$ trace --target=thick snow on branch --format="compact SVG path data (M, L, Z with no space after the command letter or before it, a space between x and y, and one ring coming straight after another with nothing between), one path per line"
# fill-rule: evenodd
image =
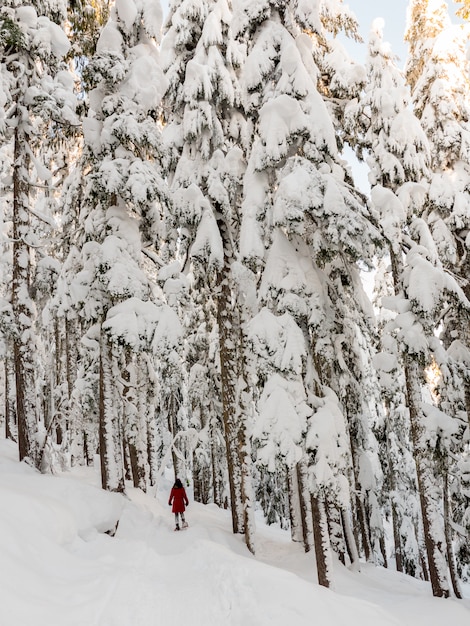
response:
M150 301L143 301L138 298L133 297L111 308L108 312L106 320L103 324L103 328L111 337L113 341L127 345L136 352L152 349L155 355L162 355L163 352L167 353L179 345L183 334L181 324L176 313L168 306L158 306Z

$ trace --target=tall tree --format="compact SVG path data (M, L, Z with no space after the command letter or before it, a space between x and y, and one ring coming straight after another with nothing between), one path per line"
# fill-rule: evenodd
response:
M430 153L425 135L416 117L410 111L402 77L394 65L390 50L382 41L381 24L375 24L370 43L369 62L370 87L364 102L370 121L367 137L370 153L372 202L379 215L380 223L389 246L395 297L382 299L385 304L397 313L393 323L386 326L398 342L398 355L402 361L405 375L411 434L431 583L435 595L448 596L446 545L440 509L441 502L434 474L436 469L428 415L438 410L427 402L422 390L425 384L425 369L439 352L434 336L439 311L445 302L456 298L463 302L465 297L451 276L447 275L437 256L423 245L431 237L422 216L426 200L426 178L429 173ZM448 433L453 429L452 418L443 415ZM391 348L393 344L391 336L385 343ZM394 356L389 353L391 371Z
M467 208L470 171L468 91L470 87L468 60L466 55L467 35L461 26L452 25L445 4L430 0L424 3L411 2L406 37L410 44L410 53L406 68L408 80L412 90L413 105L431 145L431 169L429 179L429 196L421 216L430 232L440 263L458 282L466 297L448 301L439 322L442 328L441 338L448 352L435 355L443 380L440 391L440 403L445 411L462 417L465 423L469 424L470 406L470 373L465 356L470 347L468 302L470 298L468 239L466 234L470 225L470 220ZM466 427L462 426L454 452L463 453L465 446L462 435ZM459 491L452 486L452 470L449 475L445 470L444 482L456 495ZM449 562L455 594L459 595L453 564L453 556ZM462 505L455 503L445 510L459 509ZM448 484L445 475L451 480Z
M29 458L32 463L40 464L38 433L39 411L35 353L37 346L35 327L36 310L32 295L33 275L38 245L33 224L37 218L32 201L36 193L36 184L39 180L50 182L52 175L42 160L47 136L58 136L60 122L74 122L73 99L67 96L70 83L62 61L70 46L67 37L58 23L66 17L55 3L33 2L27 7L14 0L8 0L0 10L1 73L9 88L10 99L2 130L12 145L12 222L13 254L11 300L14 323L13 344L19 453L20 459Z
M322 95L329 88L334 91L333 78L340 70L345 84L363 76L352 64L343 66L344 57L331 54L337 47L327 39L346 24L353 29L354 19L344 6L338 5L332 14L322 2L314 6L292 2L281 3L267 0L254 3L239 2L233 25L248 47L248 55L243 72L245 90L244 105L251 125L252 143L245 177L241 249L248 263L259 269L261 276L260 301L276 315L279 328L295 325L302 340L296 347L301 365L301 379L311 416L307 421L301 395L290 401L290 414L297 416L290 426L296 435L288 449L304 449L309 481L300 490L305 516L313 513L315 545L319 582L328 587L332 582L328 528L328 507L341 512L353 560L358 560L349 523L350 491L342 476L348 473L353 482L350 444L346 434L348 409L345 401L350 373L361 369L346 364L350 357L359 365L360 355L347 349L349 333L355 334L360 316L365 312L354 293L360 288L355 261L369 259L379 234L370 223L360 195L346 182L347 176L338 153L336 128L337 112ZM283 386L292 398L295 378L285 362L282 374L286 380ZM321 85L319 67L327 64L328 55L331 83ZM278 453L277 427L269 429L276 440L265 437L273 453ZM336 448L329 448L326 430L330 425L328 432L337 444ZM271 340L283 336L273 327L269 329ZM272 385L268 378L263 394L269 396ZM336 418L326 426L328 412ZM321 472L326 460L330 471ZM347 318L340 302L346 302Z
M245 533L246 545L254 552L249 438L246 429L250 418L249 385L246 369L244 317L245 311L240 285L239 254L238 248L241 194L241 176L243 172L243 121L240 111L240 90L236 74L241 61L241 52L230 32L231 4L228 0L180 1L171 2L164 48L164 65L169 84L165 100L169 161L168 168L174 196L174 212L169 218L169 234L176 233L184 273L193 270L199 289L215 291L220 364L220 383L233 529L234 533Z
M160 203L166 201L166 185L160 174L156 158L159 153L159 105L166 84L160 69L157 46L160 34L161 8L158 0L152 2L116 2L98 41L96 54L85 69L90 98L89 114L84 121L85 148L81 164L84 187L81 199L77 239L79 250L69 291L94 355L94 370L98 377L98 397L99 433L103 489L120 491L124 489L123 437L129 450L135 482L142 486L141 451L136 445L147 449L146 436L136 438L134 434L145 426L132 423L141 412L138 408L139 393L134 384L146 369L145 360L138 356L152 345L152 333L159 320L153 286L143 270L142 250L156 239ZM132 325L126 330L120 323L121 319L134 320L138 328L145 318L149 324L146 343L133 335ZM70 258L77 257L77 250L71 247Z

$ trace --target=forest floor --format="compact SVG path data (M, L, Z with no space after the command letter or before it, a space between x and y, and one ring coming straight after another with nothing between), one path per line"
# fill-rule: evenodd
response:
M169 477L162 477L156 497L129 487L126 496L106 493L99 488L99 469L79 468L57 475L41 475L17 460L16 445L0 439L0 626L313 626L441 626L445 623L455 626L468 626L470 622L470 586L464 588L465 600L433 598L428 584L390 570L362 563L360 572L353 572L336 562L334 591L317 586L314 556L303 552L302 547L291 542L289 533L257 520L257 548L255 557L248 552L241 537L231 534L231 514L212 505L205 506L191 501L187 513L190 528L184 532L174 532L173 517L167 502L170 486ZM105 533L118 522L115 536Z

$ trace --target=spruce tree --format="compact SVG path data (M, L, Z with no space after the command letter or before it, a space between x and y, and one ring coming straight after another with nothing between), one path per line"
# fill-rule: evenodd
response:
M11 340L13 345L13 365L15 377L19 456L39 466L41 461L42 423L36 367L38 360L38 339L36 323L36 308L33 297L36 263L41 256L41 246L37 237L37 225L45 220L34 205L41 187L47 188L53 178L46 161L48 142L60 134L62 124L76 123L74 112L74 99L70 89L72 82L62 61L71 46L60 24L65 18L60 6L53 2L32 2L28 7L15 0L8 0L0 10L0 56L2 83L7 86L8 99L3 102L7 113L2 115L1 133L12 146L11 172L13 261L11 279L11 311L14 324Z
M433 253L451 277L456 280L464 293L448 297L438 323L442 326L441 339L448 352L436 353L435 357L442 376L438 402L445 412L462 417L468 423L470 412L470 374L465 356L470 347L469 326L469 310L470 292L468 284L469 264L467 233L470 223L467 207L468 199L467 187L470 173L470 156L468 144L469 123L468 90L470 85L466 52L466 36L461 28L452 24L447 13L447 6L439 2L428 1L424 3L411 2L406 37L410 44L410 53L406 68L407 76L412 92L413 105L431 145L431 157L428 199L421 216L431 234L434 248ZM462 510L457 484L451 484L457 466L448 473L450 456L442 466L444 502L448 501L448 487L454 494L454 503L446 508L446 512ZM449 565L455 594L460 595L453 564L452 542L447 531ZM463 454L465 447L462 437L465 427L461 424L453 446L453 454ZM450 522L446 515L446 528L450 528Z
M143 410L152 378L145 355L161 348L154 336L172 313L158 306L158 293L144 270L143 251L157 239L160 206L167 198L165 182L159 172L157 157L159 153L159 107L165 84L160 68L157 48L161 21L161 6L156 2L116 3L98 41L96 53L86 68L86 82L89 93L89 112L84 121L84 150L75 179L69 186L71 197L78 193L80 211L75 238L76 246L71 247L66 268L70 271L69 280L65 274L60 295L71 320L75 310L80 318L89 365L87 375L91 398L99 398L95 408L99 421L99 437L103 488L118 491L124 490L124 468L127 458L132 468L131 475L136 485L145 488L149 473L147 461L151 411ZM144 374L150 383L146 389L140 389L138 383Z
M389 373L397 369L396 357L403 365L410 418L410 428L430 575L434 594L447 596L449 592L446 568L446 544L440 507L441 503L435 478L437 453L433 444L432 425L428 420L431 413L437 418L438 409L429 403L423 393L425 385L425 370L440 353L435 334L440 309L449 298L465 298L455 281L447 275L432 247L428 248L431 236L423 217L423 208L427 202L426 185L431 155L425 135L417 118L410 112L403 80L395 66L389 49L383 44L380 24L376 24L371 37L369 60L370 89L366 93L364 104L369 116L370 123L366 138L371 154L370 158L372 191L371 198L385 236L388 241L393 280L394 296L381 298L384 305L397 314L384 328L390 335L382 340L387 347ZM449 434L454 428L452 419L442 414L441 418ZM388 390L389 400L393 398L392 390L395 383Z
M328 587L332 581L327 510L340 512L352 561L358 561L349 521L350 489L354 480L347 421L352 407L345 402L349 384L355 385L350 371L361 371L359 353L347 347L364 312L357 298L360 283L354 263L360 259L369 260L378 236L360 196L346 181L348 176L337 150L336 115L322 95L327 88L320 80L320 68L335 46L327 37L347 24L353 29L354 19L342 5L332 14L322 6L265 0L254 3L240 2L234 20L236 30L246 43L249 52L243 70L244 104L252 131L252 145L245 175L241 245L245 259L261 273L260 301L279 318L278 325L296 325L301 339L296 348L299 355L304 354L300 379L311 415L299 412L302 396L297 393L297 404L290 401L292 414L297 415L297 420L290 420L295 437L287 449L304 453L299 465L301 511L305 536L312 512L315 528L314 537L319 583ZM341 73L346 82L354 83L353 65L341 67L342 60L332 54L328 88L335 89L333 78ZM284 388L292 396L297 372L283 369ZM272 455L282 456L282 445L266 436ZM283 335L272 332L272 340ZM325 466L329 468L324 474L318 469ZM267 379L265 393L271 387Z
M168 220L168 236L178 243L184 272L193 271L198 289L212 290L215 294L220 366L220 383L233 529L234 533L245 533L246 545L254 552L249 436L246 431L250 416L250 386L247 375L245 345L245 320L246 310L241 289L238 245L239 237L241 176L244 170L243 153L243 120L240 110L240 91L236 74L241 61L240 50L230 33L231 3L225 0L184 0L171 2L164 48L164 66L169 85L165 99L168 170L173 192L174 209Z

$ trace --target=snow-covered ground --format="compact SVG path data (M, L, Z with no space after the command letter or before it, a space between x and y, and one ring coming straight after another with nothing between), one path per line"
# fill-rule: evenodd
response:
M230 514L212 505L204 506L191 501L187 515L191 527L185 532L173 532L173 517L167 504L170 481L163 477L156 498L129 488L128 498L103 492L99 487L99 472L95 469L83 468L58 476L43 476L16 461L16 447L8 441L0 440L0 626L313 626L443 626L468 626L470 622L470 588L465 589L466 599L462 601L433 599L428 585L395 572L363 564L361 574L336 565L336 591L327 590L316 585L314 556L304 554L300 546L292 544L287 532L259 523L256 558L248 553L241 538L232 535ZM119 522L114 538L104 532L114 527Z

